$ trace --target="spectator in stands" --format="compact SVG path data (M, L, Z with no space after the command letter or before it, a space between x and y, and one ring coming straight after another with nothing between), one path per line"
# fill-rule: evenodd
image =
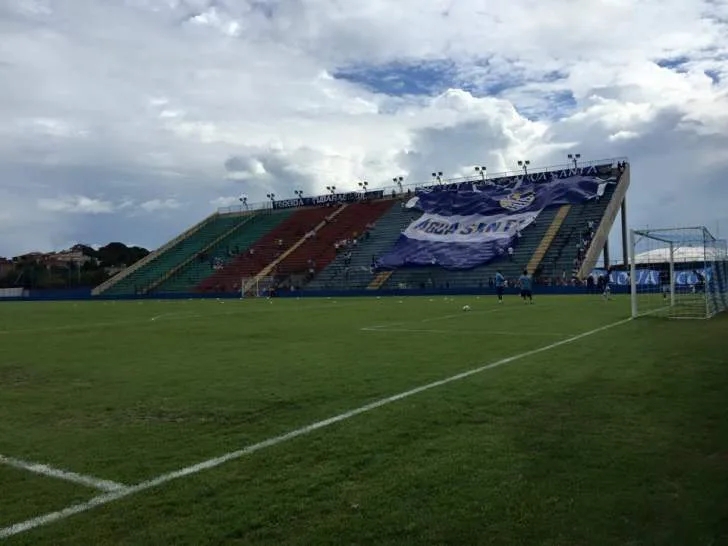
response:
M512 246L509 246L507 250L509 259L511 261L515 260L514 259L514 250Z

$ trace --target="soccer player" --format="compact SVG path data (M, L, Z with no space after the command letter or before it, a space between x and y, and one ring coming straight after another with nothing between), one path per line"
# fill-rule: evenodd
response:
M529 275L527 270L524 270L522 275L519 277L519 281L521 289L521 296L524 302L532 304L533 303L532 290L532 277Z
M604 289L602 295L603 299L607 301L611 301L611 289L610 282L609 271L603 275L603 283Z
M495 276L496 291L498 298L498 303L501 304L503 303L503 297L505 285L505 279L499 269Z

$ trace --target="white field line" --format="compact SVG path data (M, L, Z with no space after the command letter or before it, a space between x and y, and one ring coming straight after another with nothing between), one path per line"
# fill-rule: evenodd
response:
M563 346L604 331L631 322L631 317L556 342L551 344L471 369L467 371L390 396L349 411L243 448L157 477L126 488L97 496L86 502L72 505L64 509L46 514L0 529L0 539L19 534L49 524L112 502L159 486L182 477L193 475L262 450L327 427L400 400L454 382L462 380L476 374Z
M172 318L192 318L201 317L202 315L190 311L188 312L183 311L181 312L172 312L164 313L155 316L149 319L149 320L153 322L159 319L167 317Z
M431 333L454 334L479 334L487 336L490 335L515 336L519 337L523 336L552 337L562 337L570 334L551 332L526 332L504 331L480 330L460 330L428 329L389 328L377 327L379 328L361 328L362 331L392 333L396 332L415 333Z
M111 481L67 471L54 468L44 464L26 461L6 456L0 454L0 463L14 468L28 471L50 477L72 482L100 490L108 492L126 489L126 485Z

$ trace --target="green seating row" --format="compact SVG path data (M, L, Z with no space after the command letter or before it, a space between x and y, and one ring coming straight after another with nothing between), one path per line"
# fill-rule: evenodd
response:
M217 215L213 216L197 230L130 274L111 286L104 294L111 295L119 295L143 293L153 282L157 281L166 273L200 251L219 237L237 225L247 220L249 216L242 214L232 214L230 215Z
M157 293L165 293L174 292L179 293L192 292L200 282L215 272L215 264L227 263L236 256L248 250L253 244L283 221L290 216L292 209L280 211L270 212L257 215L211 247L205 252L205 256L192 260L177 271L153 290Z

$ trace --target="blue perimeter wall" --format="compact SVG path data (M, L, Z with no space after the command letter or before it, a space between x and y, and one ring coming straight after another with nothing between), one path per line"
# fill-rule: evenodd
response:
M196 293L179 293L140 295L112 296L92 296L90 288L84 289L56 290L31 290L27 296L12 298L0 298L0 303L4 301L71 301L88 300L93 301L124 300L162 300L239 298L239 293L202 294ZM495 295L495 290L490 288L474 288L470 289L443 289L423 290L417 289L405 290L401 289L383 290L334 290L281 292L275 296L279 298L326 297L422 296ZM536 287L533 295L572 295L597 294L596 288L590 292L584 287L552 287ZM612 286L612 294L629 294L629 286ZM520 291L516 288L507 288L505 294L518 295Z

